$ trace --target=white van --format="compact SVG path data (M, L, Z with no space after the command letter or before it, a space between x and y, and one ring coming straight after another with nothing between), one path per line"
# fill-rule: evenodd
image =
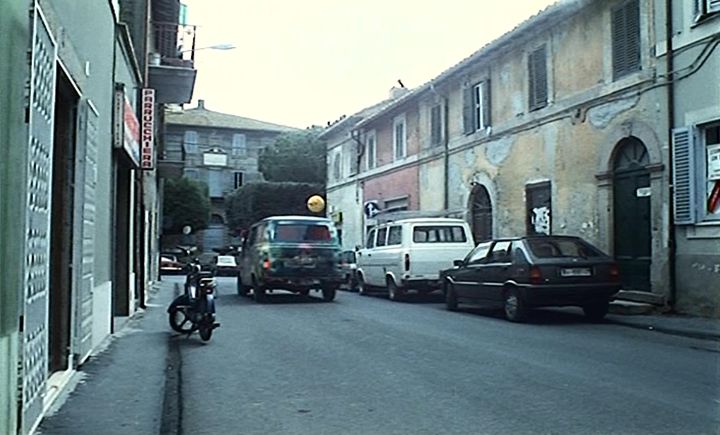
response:
M378 291L386 292L391 300L397 300L407 293L428 293L440 289L439 271L453 266L453 261L464 258L474 247L471 231L465 220L448 218L409 218L383 223L373 228L368 234L364 248L358 251L357 260L358 289L360 294Z

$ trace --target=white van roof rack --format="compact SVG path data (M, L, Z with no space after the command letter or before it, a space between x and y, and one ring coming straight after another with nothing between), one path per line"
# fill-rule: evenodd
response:
M412 210L392 211L394 210L380 211L375 217L378 224L395 221L403 219L420 218L463 218L466 211L463 209L457 209L455 210L425 211L421 210Z

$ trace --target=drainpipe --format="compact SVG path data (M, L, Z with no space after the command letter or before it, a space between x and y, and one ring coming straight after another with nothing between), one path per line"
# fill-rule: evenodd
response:
M356 196L356 200L361 199L359 189L360 191L360 179L359 175L361 171L361 161L365 151L364 145L360 139L361 134L359 130L352 129L350 133L351 138L355 141L358 147L358 150L356 158L357 166L357 171L355 183L356 190L355 194ZM365 239L365 228L366 224L365 220L364 203L362 203L361 206L362 210L361 215L361 236L360 240L362 244Z
M669 303L672 309L676 303L677 291L676 262L676 235L674 219L674 207L673 154L674 150L672 132L675 122L674 93L674 79L672 72L674 67L673 48L672 40L673 34L673 27L672 0L665 0L666 18L666 48L667 56L666 71L668 83L667 89L668 113L668 167L669 181L671 184L669 191L669 227L668 231L669 241L669 270L670 298Z
M449 207L449 129L448 125L449 105L448 98L440 94L435 88L432 83L430 86L431 91L442 100L443 131L442 130L443 154L444 180L443 190L444 188L443 199L443 208L447 214Z

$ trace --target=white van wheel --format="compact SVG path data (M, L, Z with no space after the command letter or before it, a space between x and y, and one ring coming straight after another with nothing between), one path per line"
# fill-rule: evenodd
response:
M387 280L387 284L388 296L391 301L400 301L402 294L402 293L395 282L393 278L388 278Z

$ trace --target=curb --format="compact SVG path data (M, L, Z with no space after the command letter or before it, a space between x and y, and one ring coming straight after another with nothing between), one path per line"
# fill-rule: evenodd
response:
M720 331L715 333L700 331L696 329L688 329L676 328L659 325L648 323L639 323L624 321L620 319L609 317L605 317L607 322L632 328L658 332L666 334L713 341L720 341Z

